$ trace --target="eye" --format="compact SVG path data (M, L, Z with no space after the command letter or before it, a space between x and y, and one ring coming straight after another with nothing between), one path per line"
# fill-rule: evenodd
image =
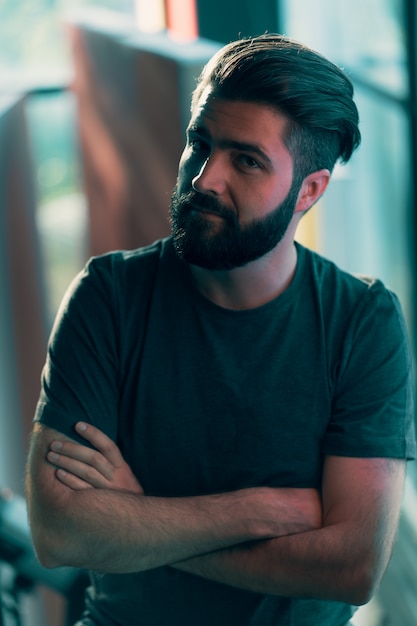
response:
M247 169L259 169L261 166L259 162L251 156L246 154L240 154L237 159L240 165L246 168Z
M188 142L188 146L192 151L194 153L205 153L209 152L210 148L207 142L202 139L199 137L189 137Z

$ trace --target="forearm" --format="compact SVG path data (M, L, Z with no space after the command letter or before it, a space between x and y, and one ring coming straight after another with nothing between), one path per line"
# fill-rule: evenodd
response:
M342 601L358 605L368 601L376 583L375 572L379 568L375 563L375 555L370 553L369 547L365 542L361 544L359 539L347 525L334 525L307 532L238 546L175 564L174 568L221 583L254 592L291 597L300 597Z
M284 490L280 501L278 491L265 488L241 490L233 493L187 498L158 498L105 489L74 491L59 485L60 491L55 508L38 494L36 498L30 498L31 524L35 547L42 562L48 566L67 565L107 572L124 573L149 569L173 563L249 541L301 531L312 526L311 515L306 521L298 490Z
M124 573L149 569L240 543L256 536L261 528L251 524L248 515L242 515L242 511L250 500L250 495L240 493L190 498L154 498L123 492L102 489L72 492L59 500L54 510L32 503L30 507L31 513L31 525L34 543L40 558L46 566L67 565L107 572ZM236 517L230 513L236 510Z
M51 429L36 426L31 444L27 480L27 494L31 527L35 547L41 561L48 566L68 565L105 572L124 573L149 569L173 563L249 541L281 536L318 527L321 523L321 504L317 491L313 489L276 489L264 487L244 489L229 493L181 498L164 498L145 495L114 443L96 429L89 427L89 432L98 450L94 451L78 445ZM59 454L49 448L58 436Z
M221 551L199 558L176 564L179 569L222 583L257 592L287 596L336 600L358 605L368 601L380 583L390 557L396 534L405 472L405 462L394 459L366 459L342 457L327 457L324 467L323 480L323 527L301 533Z
M126 472L126 466L118 450L113 462L121 473L116 479L112 478L112 487L100 487L108 482L100 472L96 473L94 459L90 465L84 457L87 449L82 446L75 446L83 461L78 466L88 481L81 481L70 473L75 468L70 457L62 457L65 450L74 452L74 443L51 429L37 427L32 438L27 477L27 494L32 535L39 558L47 566L67 565L106 572L123 573L144 570L170 564L249 541L279 536L318 527L321 523L321 505L317 491L310 489L274 489L264 487L245 489L230 493L182 498L158 498L144 495L140 486ZM56 459L48 454L49 446L57 439L62 442L61 455L62 464L70 472L63 481L58 480L56 467L45 460L47 456ZM113 457L116 447L110 441L113 451L107 453ZM103 461L103 454L97 457ZM120 488L126 484L132 487ZM96 485L93 489L90 481Z

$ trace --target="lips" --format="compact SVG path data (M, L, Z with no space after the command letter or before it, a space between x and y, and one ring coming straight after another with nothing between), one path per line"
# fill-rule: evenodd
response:
M230 222L234 220L234 212L221 204L218 200L203 194L196 193L195 191L190 191L180 195L178 203L178 208L186 214L193 212L208 215L217 216L225 220Z
M189 206L191 206L191 210L208 214L216 215L224 218L224 215L220 212L216 210L206 207L201 206L199 205L193 204Z

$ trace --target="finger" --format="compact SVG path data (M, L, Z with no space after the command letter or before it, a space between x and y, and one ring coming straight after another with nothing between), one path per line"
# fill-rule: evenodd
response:
M93 487L88 483L87 483L76 476L62 469L58 469L56 473L58 480L67 486L74 490L79 490L92 489Z
M77 433L88 441L98 450L116 467L120 467L120 465L124 463L123 457L117 445L104 433L99 429L90 424L83 422L78 422L75 427Z
M63 470L78 478L96 488L105 488L109 487L109 481L99 472L92 466L69 457L50 451L47 455L47 460L56 467L61 470Z
M51 444L51 451L63 457L67 457L74 460L93 467L108 480L110 480L114 471L114 467L101 452L94 450L84 445L69 441L53 441Z

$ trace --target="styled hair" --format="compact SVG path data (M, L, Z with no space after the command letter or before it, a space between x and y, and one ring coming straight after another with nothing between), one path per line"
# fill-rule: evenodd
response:
M357 108L353 100L353 85L344 72L332 62L299 42L277 34L268 34L233 42L221 48L205 66L193 95L191 109L195 108L204 90L209 86L213 96L221 99L259 103L274 109L287 118L286 132L283 139L294 160L294 172L301 181L310 173L325 168L332 171L338 159L346 163L360 143L359 118Z

